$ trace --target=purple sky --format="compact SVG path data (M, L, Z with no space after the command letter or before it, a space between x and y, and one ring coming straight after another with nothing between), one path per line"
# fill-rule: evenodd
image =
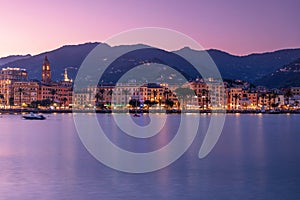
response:
M115 34L129 29L152 26L173 29L181 32L191 37L201 44L205 49L214 48L222 50L238 55L243 55L255 52L273 51L279 49L300 47L300 0L254 0L250 1L234 0L153 0L59 0L46 1L42 0L3 0L0 5L0 57L15 54L35 54L60 47L65 44L76 44L91 41L103 41Z

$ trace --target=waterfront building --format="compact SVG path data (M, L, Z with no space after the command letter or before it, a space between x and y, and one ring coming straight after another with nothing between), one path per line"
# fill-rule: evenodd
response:
M200 79L198 79L189 83L190 84L190 88L195 91L195 96L198 100L198 102L199 108L204 109L222 109L225 107L226 103L226 92L225 85L223 81L221 81L215 80L211 78L206 80Z
M3 107L6 105L11 105L9 104L13 105L14 104L9 102L13 100L12 97L13 99L12 83L11 85L12 81L10 80L0 80L0 88L1 102L0 106Z
M33 102L45 100L50 100L52 106L63 108L74 106L80 108L104 108L123 109L129 106L130 99L140 100L141 105L153 109L170 108L172 104L175 107L183 107L187 109L221 109L226 108L230 110L243 110L266 109L264 110L274 109L278 107L284 109L299 109L300 95L300 87L293 87L280 90L276 89L270 90L261 86L255 88L251 85L238 80L225 82L212 79L199 79L180 85L170 85L166 83L153 83L137 84L135 80L126 83L108 84L101 84L93 86L89 86L73 93L73 82L68 76L67 69L64 68L63 79L58 82L51 80L51 68L49 58L45 56L42 67L41 81L28 81L28 75L26 69L16 68L3 68L0 72L0 107L13 106L28 106ZM179 104L178 99L174 91L179 87L192 89L195 93L183 101Z
M15 68L7 67L9 68L4 68L0 70L0 80L4 80L19 81L24 81L28 80L28 74L26 70L26 69L19 68Z
M211 109L224 109L226 104L226 91L224 83L221 81L211 79L207 82L209 90L210 102Z
M98 85L96 91L96 95L93 96L95 100L93 101L97 103L95 104L100 104L100 106L110 107L111 105L113 94L114 88L115 90L115 85L113 84L100 84L102 85Z
M292 95L295 96L300 96L300 87L291 87L290 90Z
M178 98L174 92L179 86L173 85L169 85L166 83L159 83L161 84L155 83L149 83L142 86L144 92L143 99L145 103L146 99L148 103L151 102L155 104L151 106L153 109L158 108L156 109L166 108L170 108L170 103L172 103L173 107L178 107Z
M284 106L285 102L285 99L283 94L279 94L275 97L274 102L274 103L278 105L279 108L283 106Z
M268 92L262 92L264 93L259 93L258 98L258 107L262 109L270 109L272 105L273 102L274 104L274 95L273 97L272 93Z
M86 88L81 88L81 89L74 92L74 99L73 103L75 108L91 108L96 106L105 107L110 107L112 101L113 91L114 87L115 89L115 84L102 84L98 85L90 85Z
M81 108L92 107L91 101L89 101L90 97L89 93L87 92L82 91L78 92L79 91L75 92L74 91L73 102L72 106L75 108Z
M117 83L113 89L113 95L112 93L111 103L114 109L118 108L127 107L130 100L133 99L144 101L145 92L146 92L144 87L142 87L134 82L130 82L128 83Z
M283 89L283 91L285 95L285 104L288 108L292 108L292 109L296 108L297 109L299 108L300 96L300 87L293 87L289 88Z
M258 93L255 91L249 91L247 94L248 100L249 98L249 103L248 108L251 109L256 109L258 105Z
M198 79L200 80L193 81L189 83L190 87L190 89L194 90L195 94L195 96L197 96L199 108L203 109L207 109L209 108L210 100L209 86L205 83L203 79Z
M147 86L147 96L146 98L152 102L155 102L161 105L164 100L163 98L164 86L159 85L161 84L152 83L148 83Z
M149 83L140 85L135 82L126 82L128 83L107 84L100 84L96 86L88 86L87 88L83 88L74 92L74 106L77 108L90 108L95 106L109 108L118 109L122 109L129 106L130 99L134 99L140 101L141 105L148 105L150 101L154 104L152 108L158 107L160 108L165 106L167 100L172 101L174 106L178 105L177 104L177 98L173 92L169 89L167 84L163 84Z
M0 72L0 92L3 96L2 103L7 106L24 106L29 105L33 102L40 101L48 99L52 101L52 104L56 104L58 106L63 106L65 107L72 103L72 80L68 78L67 71L65 69L64 75L64 79L59 82L55 82L51 80L51 72L50 63L46 55L42 65L42 76L41 81L28 81L28 74L25 69L17 68L3 68Z
M38 96L39 84L38 82L28 81L17 81L19 82L14 82L12 86L14 95L13 97L15 106L27 106L31 104L31 102L36 101L37 101Z
M7 67L9 68L4 68L0 70L0 93L3 97L1 101L1 104L4 106L9 106L9 105L13 106L14 98L14 91L13 86L14 82L19 81L27 81L28 79L28 74L26 70L27 69L17 68L13 68Z
M241 109L241 101L240 101L243 96L244 95L242 94L246 92L244 91L243 93L243 89L242 87L231 87L233 88L228 88L227 93L227 100L228 98L227 105L227 109L231 110L236 109Z

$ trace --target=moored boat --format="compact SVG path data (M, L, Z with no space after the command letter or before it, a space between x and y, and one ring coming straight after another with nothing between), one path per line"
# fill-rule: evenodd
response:
M132 116L135 117L140 117L140 114L136 113Z
M43 120L47 118L45 117L41 114L36 114L32 112L29 112L31 113L22 116L24 119L29 120Z

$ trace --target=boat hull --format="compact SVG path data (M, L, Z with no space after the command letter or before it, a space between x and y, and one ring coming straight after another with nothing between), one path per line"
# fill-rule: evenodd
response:
M39 115L37 116L23 116L23 119L28 120L45 120L46 119L43 115Z

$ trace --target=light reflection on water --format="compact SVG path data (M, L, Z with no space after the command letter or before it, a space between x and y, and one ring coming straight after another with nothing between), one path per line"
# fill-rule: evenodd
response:
M118 172L106 167L94 159L81 144L76 132L71 114L60 114L56 115L49 115L46 121L30 121L22 120L19 115L2 115L0 119L0 199L108 199L250 199L300 199L300 149L299 145L300 137L299 115L227 115L224 129L219 141L209 156L201 160L198 159L198 152L211 115L201 115L199 133L195 141L187 152L180 159L170 166L159 171L147 174L129 174ZM122 148L138 152L145 152L157 149L168 143L174 136L180 115L170 115L163 131L158 135L143 141L121 134L119 129L112 122L113 116L104 114L98 116L99 122L108 130L108 137ZM149 123L146 115L138 119L140 124Z

